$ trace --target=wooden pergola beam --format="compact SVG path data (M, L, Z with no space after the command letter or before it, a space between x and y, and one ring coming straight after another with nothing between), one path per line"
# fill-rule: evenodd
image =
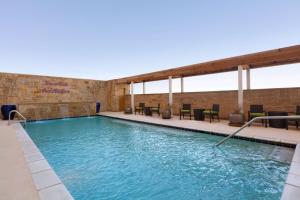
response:
M293 46L271 50L239 56L233 57L212 61L196 64L180 67L165 70L149 73L129 77L121 78L116 80L117 83L130 83L132 82L137 83L147 81L154 81L168 79L169 76L172 76L172 78L176 78L193 76L209 74L225 72L236 71L240 65L247 66L251 69L255 68L268 67L279 65L291 64L300 62L300 45Z

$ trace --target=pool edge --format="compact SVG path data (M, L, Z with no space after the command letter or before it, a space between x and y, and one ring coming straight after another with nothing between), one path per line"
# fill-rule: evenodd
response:
M66 187L59 177L35 144L30 137L27 132L20 123L12 124L16 131L18 141L22 148L23 155L25 159L28 168L34 184L35 188L39 195L39 199L44 200L57 199L74 200L71 194Z
M98 116L116 119L134 122L138 123L142 123L157 126L171 128L188 131L202 133L207 134L220 136L227 137L228 135L229 134L219 133L221 132L208 131L190 128L186 128L182 127L169 125L156 123L150 122L142 121L131 119L123 118L115 116L103 115L99 113ZM232 138L238 139L255 142L261 143L274 145L292 148L296 149L297 144L281 142L282 141L273 141L256 138L252 138L248 137L235 135Z
M297 144L290 167L286 181L284 185L284 188L282 193L281 200L298 200L300 195L300 169L299 171L300 165L300 144Z
M296 169L300 168L300 144L282 143L284 142L269 141L261 139L242 137L244 136L236 136L232 138L262 143L269 144L288 147L292 148L296 148L295 149L293 157L288 174L286 179L281 197L281 200L293 200L293 199L297 200L300 195L300 171L297 172ZM171 128L201 133L222 136L224 137L228 135L227 134L215 132L205 131L200 130L196 129L192 129L175 126L155 123L135 120L133 119L128 119L114 116L110 116L98 114L97 116L104 117L121 120L152 125L157 126ZM30 137L24 128L19 124L20 128L22 128L25 133L30 140L37 149L38 149L31 139ZM67 189L62 182L61 183L69 194L71 198L69 199L73 199L73 198ZM55 174L55 172L51 167L51 169ZM40 192L37 188L37 190L40 195ZM29 165L27 161L28 167ZM55 186L57 185L52 185Z

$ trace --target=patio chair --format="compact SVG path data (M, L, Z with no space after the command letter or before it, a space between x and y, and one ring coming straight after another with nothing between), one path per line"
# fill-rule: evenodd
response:
M142 113L143 116L144 111L145 103L139 103L139 106L135 106L135 115L138 110L139 114Z
M216 116L219 122L220 120L219 115L220 105L218 104L213 104L211 109L207 109L203 111L204 117L208 115L210 120L210 124L214 119L214 116Z
M160 105L159 103L157 107L151 107L151 111L153 113L151 114L156 113L160 116Z
M249 121L254 118L256 117L260 117L267 116L267 115L263 108L263 105L250 105L250 110L248 112L248 121ZM265 127L267 127L267 121L265 120L261 120L263 126L265 123Z
M298 129L300 123L300 119L293 119L295 120L290 120L288 121L294 122L297 129ZM300 115L300 106L296 106L296 110L295 115Z
M184 118L185 115L189 115L190 116L190 120L191 120L192 112L191 108L191 104L183 104L182 109L181 107L179 111L180 115L180 121L182 116L184 120Z

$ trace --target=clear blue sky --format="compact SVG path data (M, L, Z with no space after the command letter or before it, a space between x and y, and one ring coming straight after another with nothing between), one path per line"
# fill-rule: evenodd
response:
M118 0L96 1L56 0L1 0L0 5L0 71L96 79L105 80L148 72L216 59L259 51L300 44L300 0L228 0L224 1L210 0L205 1L195 0L178 1L174 0ZM265 87L265 77L270 76L270 80L284 79L284 86L300 86L298 81L292 82L300 77L300 65L273 69L269 69L253 72L253 88ZM222 86L229 84L225 88L235 84L230 77L236 77L236 74L226 75L228 82L221 82L226 79L211 77L212 82ZM193 85L191 81L187 86L193 91ZM278 85L271 85L268 87L275 87Z

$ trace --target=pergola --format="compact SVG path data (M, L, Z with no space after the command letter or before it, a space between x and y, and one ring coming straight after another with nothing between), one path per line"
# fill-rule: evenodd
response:
M145 82L150 81L164 80L169 79L169 104L172 108L172 78L181 78L181 92L184 92L184 77L188 77L193 76L210 74L217 73L233 71L238 71L238 103L240 111L243 112L243 70L246 70L247 85L247 89L250 89L250 70L253 69L265 67L269 67L279 65L291 64L300 62L300 45L293 46L271 50L238 56L217 60L196 64L164 70L118 79L116 83L124 83L131 84L131 104L132 110L134 107L134 98L133 83L143 83L143 92L145 95Z

